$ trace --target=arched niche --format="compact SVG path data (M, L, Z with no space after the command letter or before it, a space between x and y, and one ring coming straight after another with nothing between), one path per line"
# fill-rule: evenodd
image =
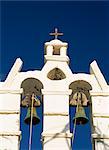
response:
M91 136L91 129L92 119L91 115L92 117L92 112L91 112L92 110L90 102L91 99L90 94L90 92L88 91L92 90L92 86L87 81L81 80L77 80L73 82L69 85L69 87L72 91L72 92L69 98L69 102L72 101L73 103L69 106L73 106L74 107L69 107L70 119L70 130L73 134L75 137L75 142L77 142L78 138L76 138L75 131L77 132L76 133L77 135L81 132L80 136L79 134L79 138L81 141L84 135L84 141L82 141L82 145L83 144L88 146L87 143L89 144L89 142L91 146L91 142L90 138L91 140L90 134ZM84 98L85 96L86 102L84 106L83 104L81 105L86 107L83 107L83 109L85 113L85 114L89 121L86 124L86 125L81 124L77 125L77 123L75 127L75 124L73 124L77 122L72 122L75 120L72 120L76 117L76 113L78 110L77 111L78 106L77 108L77 103L74 102L74 99L76 92L84 93L83 94ZM86 138L88 142L87 142L86 144L86 140L85 140ZM87 103L88 101L86 100L89 100L89 103ZM74 146L72 142L72 147ZM76 130L73 130L75 129L75 128L76 127ZM79 127L79 128L77 127L78 125ZM80 144L81 146L81 143Z
M41 89L43 89L43 85L42 82L35 78L27 78L23 80L21 84L21 88L23 88L23 92L21 96L21 102L27 93L32 94L34 92L36 96L37 96L41 103L40 107L35 107L36 109L37 114L36 114L40 120L39 124L36 124L34 128L33 126L33 131L32 133L33 137L36 137L34 142L34 140L32 140L32 146L33 144L36 148L37 150L37 146L36 143L39 143L40 147L42 146L41 137L43 122L43 103ZM21 105L21 109L20 124L22 133L22 137L20 145L21 149L22 149L22 145L24 144L21 143L25 143L25 148L28 149L29 141L28 143L30 136L30 125L28 126L24 121L27 114L27 108L29 107L22 107L22 102ZM34 131L34 135L33 133Z
M51 70L47 75L47 77L51 80L61 80L66 78L66 76L62 70L58 68L55 68Z
M22 96L26 95L28 93L32 94L33 91L35 94L35 95L40 96L41 96L41 89L43 88L43 84L41 83L42 82L37 79L33 78L28 78L24 80L21 84L21 88L23 88L23 91Z
M21 85L21 88L23 88L23 92L21 96L21 109L22 107L24 108L28 108L32 106L32 97L34 97L33 106L37 111L37 107L41 108L39 109L40 113L40 117L42 118L43 101L42 98L43 98L42 95L41 90L43 87L42 83L37 79L33 78L28 78L24 80ZM22 108L21 110L23 110Z
M69 86L69 87L72 91L72 94L70 96L70 101L76 92L80 92L83 93L83 96L86 96L87 100L91 101L90 100L90 95L89 91L92 90L92 86L87 82L83 80L79 80L72 82Z

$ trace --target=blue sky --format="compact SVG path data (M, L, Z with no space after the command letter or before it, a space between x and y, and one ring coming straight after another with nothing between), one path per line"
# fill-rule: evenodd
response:
M59 1L50 2L52 1L45 2L31 1L1 1L1 39L0 43L1 47L1 54L0 76L2 81L5 79L9 71L17 57L19 57L24 61L22 71L33 70L41 70L44 64L44 42L51 40L54 37L49 36L49 33L53 31L55 27L58 27L60 31L64 33L65 36L59 37L62 41L66 41L69 45L68 50L68 54L70 58L70 67L73 73L77 73L82 72L89 73L89 64L94 60L96 60L101 70L104 75L108 83L109 81L109 46L109 1L91 1L76 1ZM74 142L74 150L91 150L90 122L84 126L78 126L76 130L76 134ZM22 138L21 145L21 150L27 150L28 144L28 139L29 127L22 122L26 114L26 109L22 108L21 121ZM42 129L42 120L41 118L41 123L33 128L33 137L32 150L41 150L40 134ZM42 118L42 106L38 110L38 115ZM73 108L70 110L71 114L71 119L74 115L74 110ZM89 109L86 110L87 115L89 115ZM71 121L71 130L73 126Z

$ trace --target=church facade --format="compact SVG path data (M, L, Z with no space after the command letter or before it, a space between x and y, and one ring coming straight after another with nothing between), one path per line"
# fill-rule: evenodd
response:
M106 81L98 66L96 61L93 61L90 65L90 74L80 73L76 74L72 72L69 66L69 62L70 60L67 54L68 43L61 41L57 39L58 34L57 29L54 34L55 35L55 39L45 43L45 47L44 48L45 52L44 56L45 60L45 63L41 71L38 70L23 72L21 70L23 62L20 58L17 58L6 79L4 82L0 82L0 150L19 150L20 148L21 133L20 126L20 117L21 97L25 96L25 95L34 93L36 95L42 98L43 106L43 131L41 137L42 138L43 150L62 150L68 150L72 149L71 142L74 136L70 131L69 109L70 105L79 107L80 105L83 110L84 106L91 108L91 123L92 133L91 133L93 149L96 150L109 150L109 86ZM79 124L85 123L81 117L77 117L74 121L75 125L77 120ZM84 117L86 122L88 120ZM38 106L38 104L35 105Z

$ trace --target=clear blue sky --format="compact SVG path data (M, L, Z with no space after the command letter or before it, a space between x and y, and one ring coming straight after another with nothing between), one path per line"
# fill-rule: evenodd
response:
M70 67L72 72L76 73L80 72L89 73L89 64L94 60L96 60L105 77L108 83L109 79L109 18L109 1L93 2L87 2L61 1L49 2L25 1L24 2L18 1L1 1L1 39L0 43L1 47L1 58L0 77L2 81L5 80L6 77L16 58L19 57L24 61L22 71L33 70L42 68L44 64L44 42L54 38L49 36L49 32L53 31L54 27L58 27L60 31L64 33L64 36L60 37L61 40L68 42L69 46L68 50L68 54L70 58ZM86 126L78 126L76 132L76 137L74 143L74 150L91 150L90 122ZM22 108L21 121L22 139L21 144L21 150L27 150L28 144L28 139L29 127L23 123L24 118L26 114L26 110ZM42 120L41 123L33 128L33 137L32 150L41 150L40 135L42 131ZM42 119L42 106L38 110L38 114ZM74 116L74 109L70 109L71 117ZM89 110L86 110L88 116L89 114ZM73 125L71 121L71 130Z

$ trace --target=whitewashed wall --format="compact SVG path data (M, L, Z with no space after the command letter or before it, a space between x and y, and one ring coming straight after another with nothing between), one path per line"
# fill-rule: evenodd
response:
M70 133L69 109L69 97L72 91L69 87L70 84L76 81L84 81L88 83L92 87L92 91L90 91L92 106L92 112L91 116L92 124L92 142L95 150L109 150L109 87L106 82L96 62L97 61L92 62L90 66L90 74L79 73L74 75L68 65L69 63L69 58L67 55L67 46L68 44L56 39L45 43L45 64L41 71L37 70L34 71L20 72L22 64L22 62L20 58L17 59L7 77L5 81L0 83L0 150L18 150L20 145L20 137L21 133L20 128L20 98L22 92L21 87L22 82L26 79L30 78L34 78L40 81L44 88L41 90L43 97L43 103L44 109L43 114L43 127L42 138L43 150L58 150L56 149L63 150L71 150L71 145L72 133ZM58 81L50 80L47 76L50 71L55 68L59 68L65 74L66 78ZM53 55L57 53L59 55Z

